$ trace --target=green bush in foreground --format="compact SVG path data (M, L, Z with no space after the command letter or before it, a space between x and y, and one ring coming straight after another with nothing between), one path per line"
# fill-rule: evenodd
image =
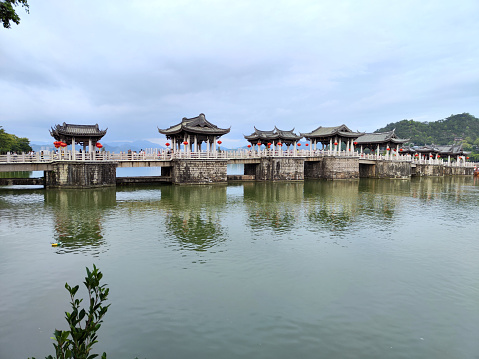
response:
M75 295L79 288L79 285L72 288L66 282L65 287L70 292L72 311L64 314L69 326L69 330L65 331L55 329L54 336L51 338L57 342L53 344L56 352L55 357L50 355L45 359L92 359L98 357L98 354L90 354L93 344L97 343L97 332L101 326L102 320L107 311L110 304L105 306L104 303L107 299L109 291L105 284L99 285L103 275L94 264L92 272L86 267L87 275L84 282L89 294L89 307L87 312L85 309L80 309L80 304L84 299L75 299ZM106 353L102 353L101 359L106 359Z

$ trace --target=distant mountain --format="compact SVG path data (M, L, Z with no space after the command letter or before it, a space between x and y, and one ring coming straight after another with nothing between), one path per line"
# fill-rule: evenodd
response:
M479 146L479 119L467 113L452 115L447 118L433 122L420 122L412 120L404 120L397 122L388 124L388 125L375 131L376 132L386 132L394 129L398 137L408 139L415 145L422 145L429 144L444 145L456 143L462 143L465 150L473 150Z

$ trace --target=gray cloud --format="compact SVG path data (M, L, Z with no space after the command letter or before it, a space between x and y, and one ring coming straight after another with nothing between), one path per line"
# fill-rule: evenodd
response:
M223 2L217 1L134 1L97 2L86 0L80 3L53 1L30 4L30 15L23 15L21 24L10 30L2 30L0 38L0 123L7 131L39 141L50 140L48 128L58 122L99 123L102 128L109 128L105 141L161 138L155 128L167 127L183 118L205 113L209 120L221 127L231 127L231 132L223 141L242 145L242 135L251 133L254 126L262 129L283 128L306 132L322 125L346 124L354 130L368 131L405 118L434 121L454 113L469 112L478 116L479 49L476 40L479 30L475 17L479 9L479 4L473 0L432 2L402 1L260 1Z

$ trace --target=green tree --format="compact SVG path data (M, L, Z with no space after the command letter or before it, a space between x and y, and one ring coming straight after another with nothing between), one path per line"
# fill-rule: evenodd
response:
M32 151L28 138L20 138L12 134L6 133L4 129L0 125L0 154L8 152L15 152L19 153Z
M97 333L110 304L105 306L104 303L107 299L109 291L105 284L99 285L103 275L94 264L92 272L86 267L87 275L85 278L84 284L88 291L89 297L89 307L88 311L79 308L83 299L76 299L75 296L80 286L78 285L72 288L66 282L65 287L70 293L72 312L65 312L65 318L69 326L69 330L65 331L55 329L53 339L57 342L53 344L57 355L54 357L50 355L45 359L92 359L98 357L98 354L90 354L92 347L97 341ZM102 353L101 359L106 359L106 353Z
M20 22L20 18L16 12L14 7L21 6L25 8L26 13L29 13L29 6L27 0L0 0L0 19L3 23L3 28L11 28L10 20L11 21L18 25Z

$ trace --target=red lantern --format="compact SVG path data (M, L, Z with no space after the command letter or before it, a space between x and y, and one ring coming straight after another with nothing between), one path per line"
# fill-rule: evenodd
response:
M246 146L249 148L251 148L251 145L249 144Z
M334 142L335 147L337 145L339 144L336 142Z
M277 143L278 146L282 146L282 143L280 142Z
M396 152L396 149L393 149L394 152Z
M391 150L389 149L391 148L387 147L387 151Z
M60 145L62 147L67 147L67 144L65 142L61 142Z
M221 145L222 143L222 141L220 140L216 142L219 144L217 145Z
M271 143L267 143L267 146L271 146Z
M298 143L297 146L301 146L301 143Z
M429 157L432 158L433 156L431 153Z
M401 152L404 150L401 148L400 151Z
M466 157L466 159L469 159L469 157Z
M306 142L305 146L309 146L308 142L307 144Z
M359 143L357 142L353 142L354 145L357 145Z
M101 149L103 146L101 143L97 142L96 145L97 148Z
M170 143L167 142L167 143L164 144L168 147L169 145L170 147Z
M416 157L420 156L416 153L415 156Z
M184 145L188 145L188 142L186 141L183 142Z
M258 142L257 145L260 146L262 145L261 142Z

